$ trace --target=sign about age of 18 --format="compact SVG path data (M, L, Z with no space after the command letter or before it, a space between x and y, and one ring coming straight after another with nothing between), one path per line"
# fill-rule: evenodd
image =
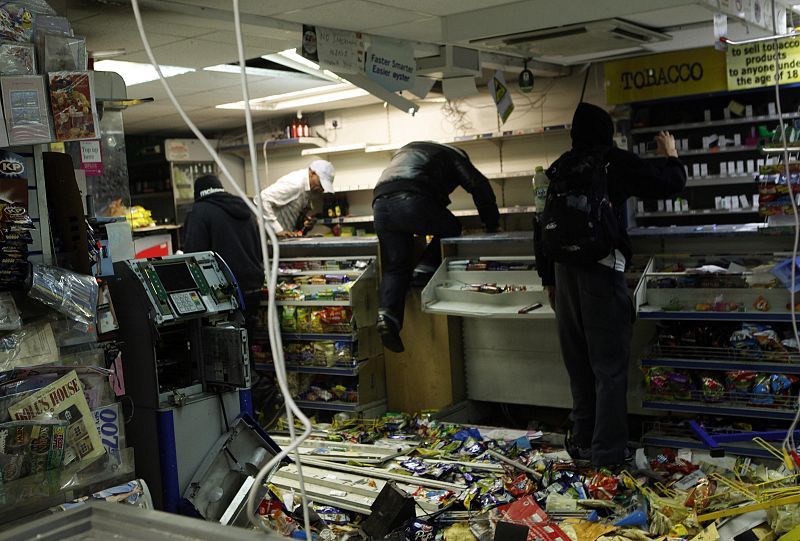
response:
M767 86L775 83L776 61L775 57L777 53L780 70L779 80L781 84L787 84L800 82L800 38L783 38L776 43L768 41L729 47L726 57L728 90L740 90Z

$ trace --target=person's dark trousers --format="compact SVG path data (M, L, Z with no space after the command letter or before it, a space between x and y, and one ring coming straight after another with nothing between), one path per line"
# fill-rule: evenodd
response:
M397 325L398 329L402 328L406 293L409 286L412 271L416 263L413 259L414 243L414 235L433 235L433 239L423 254L419 264L436 269L441 261L440 238L458 236L461 232L461 225L457 218L445 207L425 195L406 192L401 192L379 197L373 202L374 226L380 243L382 258L382 279L380 289L380 313L392 319Z
M627 389L632 323L632 304L623 273L598 264L583 266L555 264L556 295L555 311L562 354L569 377L573 402L572 418L573 426L573 444L583 448L592 448L592 463L598 466L620 464L624 462L628 434L627 411Z

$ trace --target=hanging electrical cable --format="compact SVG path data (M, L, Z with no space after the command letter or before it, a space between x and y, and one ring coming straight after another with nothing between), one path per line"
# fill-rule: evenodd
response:
M274 231L264 223L263 215L260 210L260 200L256 206L238 185L213 147L188 116L178 101L166 80L155 57L145 32L138 1L132 0L132 6L140 37L147 56L170 100L185 123L207 150L218 167L227 186L243 200L250 210L254 212L260 221L262 230L260 237L266 282L268 286L268 329L278 383L286 401L288 415L295 414L306 429L298 440L292 437L293 442L270 460L259 472L248 497L248 515L252 523L265 530L266 527L255 512L255 495L265 476L288 455L297 450L302 443L311 433L311 424L293 400L287 384L284 360L275 300L275 294L277 283L279 252L279 243ZM240 67L244 78L243 91L247 94L245 69L238 8L234 9L238 47L240 55ZM252 118L248 107L245 112L248 123L248 139L251 157L255 156L255 148L252 133ZM310 535L307 501L303 493L304 521L308 540ZM272 266L270 263L266 235L274 248ZM257 168L252 168L257 189L261 187L257 175ZM234 0L234 8L238 7L238 0ZM245 95L245 103L249 105L249 101ZM290 426L294 424L292 419Z
M772 18L775 67L775 83L774 87L779 125L781 132L782 156L785 176L792 207L795 228L791 264L790 299L790 310L792 327L796 343L800 345L800 334L798 330L796 304L796 296L794 284L796 283L796 262L798 255L798 247L800 243L800 215L792 182L788 145L786 138L786 132L781 103L780 88L781 70L780 65L779 42L776 13L776 0L772 0ZM784 453L796 453L796 444L794 438L794 433L800 421L800 393L798 393L797 404L798 408L783 443Z
M279 242L273 230L267 226L263 213L263 203L260 196L261 186L258 168L258 159L254 136L249 91L247 83L246 64L241 27L239 0L233 0L234 23L239 61L249 152L256 193L257 216L259 220L265 269L268 269L268 254L266 250L265 232L268 232L274 248L272 272L266 277L269 284L268 297L268 323L270 334L270 344L276 371L281 389L284 394L286 411L290 435L290 445L286 448L295 452L295 461L298 473L305 532L307 541L311 541L310 521L308 500L305 488L305 481L298 448L311 433L312 427L309 420L296 405L291 396L288 386L275 298L279 257ZM264 478L283 458L278 459L278 455L260 470L248 494L248 515L252 524L266 530L264 523L258 515L256 504ZM296 434L293 414L296 414L305 429L299 440ZM265 175L267 174L266 145L265 146Z

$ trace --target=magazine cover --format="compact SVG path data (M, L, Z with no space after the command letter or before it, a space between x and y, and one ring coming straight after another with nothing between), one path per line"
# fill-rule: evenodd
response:
M96 122L97 115L95 105L92 74L90 72L62 71L48 74L49 79L50 97L55 129L55 136L58 141L65 141L87 139L95 139L99 137Z
M59 420L44 420L42 421L20 421L0 424L0 484L45 471L51 470L61 466L64 458L64 448L67 422Z
M28 43L8 42L0 41L0 75L36 75L34 48L32 44Z
M0 118L0 147L5 147L9 146L9 141L6 127L4 118Z
M72 71L87 69L87 51L85 38L61 35L50 33L46 33L36 39L40 41L40 61L43 73L48 73L67 70Z
M2 92L3 107L9 141L10 145L22 145L46 143L51 142L53 138L49 115L49 109L45 91L44 78L40 76L1 76L0 81L0 88Z
M68 423L64 459L65 465L74 461L91 460L105 454L105 449L102 444L92 415L83 392L83 387L76 373L73 369L63 377L9 408L9 414L12 420L33 420L42 414L51 413Z

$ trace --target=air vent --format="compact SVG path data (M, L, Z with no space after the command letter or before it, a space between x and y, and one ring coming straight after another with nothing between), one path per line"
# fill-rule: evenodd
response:
M471 43L492 48L539 56L568 57L596 53L609 53L642 45L672 39L669 35L618 19L604 20L514 34L501 35L475 40Z

